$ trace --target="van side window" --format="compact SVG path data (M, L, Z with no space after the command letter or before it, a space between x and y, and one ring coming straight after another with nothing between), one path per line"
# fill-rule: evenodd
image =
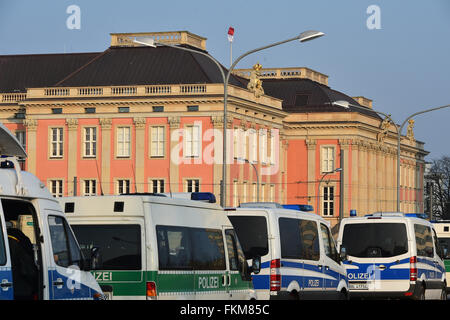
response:
M3 230L2 225L0 220L0 265L5 265L7 261L6 256L5 246Z
M222 270L226 269L225 260L224 242L221 230L206 229L196 228L192 228L191 231L192 235L193 255L193 265L195 270Z
M231 230L227 230L225 231L226 235L226 242L228 255L229 265L230 270L238 270L238 257L234 239L234 235Z
M80 225L72 224L71 226L74 232L82 250L86 257L90 255L93 248L98 248L98 257L95 261L95 270L140 270L142 264L141 241L141 226L137 224L95 225Z
M437 237L436 233L434 229L432 229L433 235L434 244L435 246L437 255L441 257L443 254L443 252L440 244Z
M281 254L281 258L294 259L302 259L302 243L300 233L300 223L299 219L287 218L280 218L279 221L280 236Z
M308 260L312 260L317 261L320 257L320 251L318 233L317 224L315 221L305 220L300 220L300 228L303 247L304 251L303 252L302 258Z
M72 265L80 266L81 258L81 254L76 241L72 234L68 225L64 218L57 216L49 216L48 219L52 246L54 259L56 264L63 267L68 267Z
M159 261L159 268L162 270L169 270L173 269L180 270L192 270L191 244L189 231L188 228L169 226L157 226L156 229L157 233L157 237Z
M430 228L423 225L417 224L415 224L414 227L416 243L417 251L417 255L420 256L429 257L433 257L434 255L433 242Z
M320 226L321 228L321 232L322 240L324 245L324 249L326 256L338 262L338 257L336 248L333 240L330 234L329 229L325 225L321 224Z

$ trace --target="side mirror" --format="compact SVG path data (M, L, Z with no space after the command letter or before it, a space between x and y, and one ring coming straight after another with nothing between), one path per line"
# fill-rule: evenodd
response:
M259 256L257 256L252 259L252 265L249 271L251 272L249 273L259 274L261 269L261 257Z
M349 259L348 258L347 251L345 247L341 246L340 248L339 257L341 261L345 261Z
M90 252L90 266L91 270L93 270L97 269L99 261L99 248L97 247L93 247Z
M442 250L442 255L444 255L440 258L446 259L444 258L448 258L448 248L445 246L443 246L441 252Z

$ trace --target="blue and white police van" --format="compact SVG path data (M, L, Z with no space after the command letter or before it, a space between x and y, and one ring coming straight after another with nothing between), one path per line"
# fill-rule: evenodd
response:
M89 271L90 263L83 256L77 242L57 200L50 193L45 186L39 179L29 172L21 171L18 159L26 157L26 153L20 144L4 125L0 124L0 280L0 300L46 300L69 299L102 299L103 295L101 289Z
M318 215L312 213L283 208L279 203L245 203L236 208L226 208L227 214L237 234L247 259L261 259L261 270L259 274L253 275L253 283L258 299L346 299L348 291L346 272L340 255L337 250L331 234L329 222Z
M395 213L376 213L360 217L353 217L345 218L341 221L338 238L338 247L348 255L345 265L349 282L350 298L398 298L427 299L446 299L446 283L444 263L442 259L444 253L440 248L433 225L429 221L416 217L394 212Z

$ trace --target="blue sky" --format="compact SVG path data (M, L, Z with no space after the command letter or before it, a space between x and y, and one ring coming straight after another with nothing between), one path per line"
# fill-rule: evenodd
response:
M229 26L235 27L235 38L233 44L233 54L235 58L241 53L277 41L292 37L305 30L312 29L323 31L326 36L308 43L290 43L249 56L239 63L238 67L245 68L259 62L265 67L292 67L305 66L329 75L329 86L352 96L362 95L374 100L374 109L389 113L398 124L412 113L434 107L450 104L450 40L450 0L409 1L403 0L320 0L312 1L296 0L260 1L172 0L159 1L53 0L0 0L0 54L13 54L104 51L109 45L109 32L145 32L187 30L207 38L207 50L227 67L230 60L229 45L226 34ZM450 123L450 108L417 116L415 126L415 138L425 142L425 149L429 151L428 161L450 153L449 127ZM66 11L70 5L77 5L81 11L80 29L67 29L66 22L70 15ZM377 5L380 10L381 29L369 29L366 22L373 15L366 12L370 5Z

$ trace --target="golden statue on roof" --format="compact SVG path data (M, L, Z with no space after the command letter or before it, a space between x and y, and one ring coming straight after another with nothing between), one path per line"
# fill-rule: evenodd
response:
M249 90L254 93L256 98L258 98L262 95L264 95L264 90L262 86L262 80L260 79L262 66L262 65L258 63L253 66L253 70L251 71L250 78L249 82L247 86L248 90Z

